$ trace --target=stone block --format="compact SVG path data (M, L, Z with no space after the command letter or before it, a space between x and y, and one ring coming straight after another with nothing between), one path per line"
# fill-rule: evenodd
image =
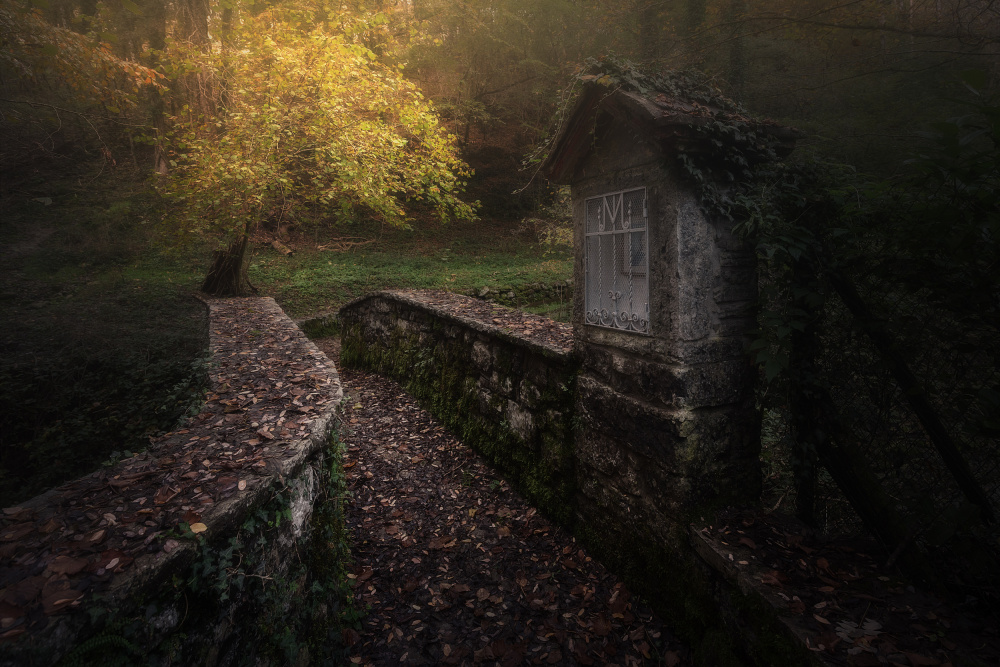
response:
M731 303L736 302L750 304L756 302L757 292L756 284L752 283L731 283L725 282L718 285L714 288L714 299L717 304Z
M660 363L609 348L581 344L578 351L588 374L616 391L665 408L698 407L729 404L741 400L753 380L753 371L746 359L691 365Z
M646 469L655 466L661 478L675 478L669 489L658 487L657 492L669 495L668 506L674 508L693 508L723 500L756 500L760 487L756 418L751 409L735 405L715 408L665 410L616 392L585 374L578 379L578 410L585 429L577 437L578 457L625 478L628 461L641 461ZM636 472L637 480L656 480L644 468ZM616 444L622 458L606 456Z
M476 340L472 345L470 352L470 356L473 366L481 372L485 373L489 371L492 363L492 354L487 344L480 340Z
M485 418L489 419L498 417L501 413L502 409L494 394L488 389L480 385L477 394L480 414Z
M520 384L517 394L517 400L528 409L535 409L540 406L542 399L542 395L537 385L525 378Z
M526 443L530 443L534 441L536 433L535 419L530 411L524 408L514 401L508 399L505 412L505 418L511 430Z
M582 374L578 379L578 413L583 425L583 433L594 432L603 434L624 442L640 454L663 461L669 466L674 461L678 439L681 435L679 427L682 423L676 411L663 409L617 392L588 375Z
M623 449L618 441L597 431L587 430L576 439L576 456L578 466L582 469L590 469L611 477L618 476L624 464Z

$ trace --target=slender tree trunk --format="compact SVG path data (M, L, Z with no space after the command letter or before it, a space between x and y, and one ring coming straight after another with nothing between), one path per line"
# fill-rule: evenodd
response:
M834 479L867 527L881 544L893 563L897 562L911 576L928 584L936 585L936 575L920 545L912 539L913 535L907 533L905 520L896 510L893 500L885 494L879 482L870 470L860 445L844 426L826 389L816 386L815 394L818 420L817 431L823 435L816 441L818 458Z
M639 35L640 59L644 64L648 65L654 62L659 54L659 45L661 28L659 19L660 3L649 0L645 0L639 9Z
M738 101L742 101L747 79L747 56L742 21L745 17L747 8L746 0L729 0L726 12L726 20L731 26L729 34L729 59L726 77L729 83L732 97Z
M818 322L822 308L793 298L792 304L795 309L812 315L803 330L792 332L789 366L789 400L793 433L792 465L796 492L796 514L799 519L810 526L816 526L816 493L818 466L817 456L821 441L825 436L820 427L821 419L819 412L820 397L818 392L819 372L817 365L820 349ZM792 269L792 294L803 293L813 295L820 293L816 264L804 258L796 261Z
M175 3L177 32L179 38L206 53L211 49L208 22L210 10L208 0L179 0ZM215 85L211 72L203 71L196 71L182 75L178 81L179 87L183 92L184 100L195 113L207 118L214 116L216 110Z
M154 172L161 176L166 176L168 172L168 161L165 140L166 131L165 104L161 92L150 87L150 109L155 135L155 141L153 157ZM146 4L147 17L147 37L150 49L154 54L165 49L166 23L166 11L165 0L154 0ZM155 54L148 66L156 68L158 64Z
M823 434L820 429L820 421L818 413L818 397L813 385L815 381L817 346L815 324L809 324L805 330L793 338L790 365L793 372L789 388L794 443L791 462L794 476L796 499L795 509L797 517L808 525L816 527L816 492L818 465L817 454Z

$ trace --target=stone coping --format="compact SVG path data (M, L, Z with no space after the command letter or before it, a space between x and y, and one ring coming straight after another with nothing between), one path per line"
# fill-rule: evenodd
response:
M571 325L555 321L548 318L456 293L432 290L388 290L369 294L342 306L341 314L364 302L381 299L399 302L431 313L443 319L530 349L543 355L563 357L571 353L573 346L573 330Z
M202 538L215 539L236 530L249 510L266 500L269 490L296 475L328 439L343 392L335 367L270 298L203 299L209 311L211 364L209 390L201 410L179 429L152 439L147 451L63 485L15 507L5 508L0 519L0 664L7 664L8 649L18 652L53 643L71 646L86 623L85 608L96 603L115 610L128 609L192 562ZM202 534L197 540L189 527Z

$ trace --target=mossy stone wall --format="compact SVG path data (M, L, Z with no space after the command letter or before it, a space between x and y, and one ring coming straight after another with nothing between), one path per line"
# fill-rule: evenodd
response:
M805 665L814 660L785 628L773 606L751 590L745 591L695 549L689 523L712 508L705 498L739 499L747 494L732 481L746 474L752 492L754 469L740 470L729 457L717 457L710 444L724 424L701 419L686 424L663 405L654 405L642 389L660 382L675 383L694 402L718 394L719 382L702 382L696 369L674 380L663 376L665 369L648 367L650 361L589 345L570 352L539 345L497 327L461 317L402 293L380 292L355 301L340 310L343 365L368 368L396 379L463 441L484 456L536 506L575 535L598 558L625 579L661 612L693 649L700 665ZM689 443L689 450L666 451L661 444L678 439ZM621 446L623 441L649 444L648 452Z
M347 305L341 312L342 364L367 367L397 379L455 434L491 461L534 504L560 522L570 523L575 492L575 464L573 456L573 421L576 368L575 360L565 351L528 342L513 335L437 311L402 296L382 292Z

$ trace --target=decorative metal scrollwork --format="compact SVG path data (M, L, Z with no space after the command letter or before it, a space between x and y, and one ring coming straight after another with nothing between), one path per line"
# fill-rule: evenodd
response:
M585 200L585 218L585 323L597 326L649 334L649 299L648 252L648 211L645 188L639 188L611 193Z

